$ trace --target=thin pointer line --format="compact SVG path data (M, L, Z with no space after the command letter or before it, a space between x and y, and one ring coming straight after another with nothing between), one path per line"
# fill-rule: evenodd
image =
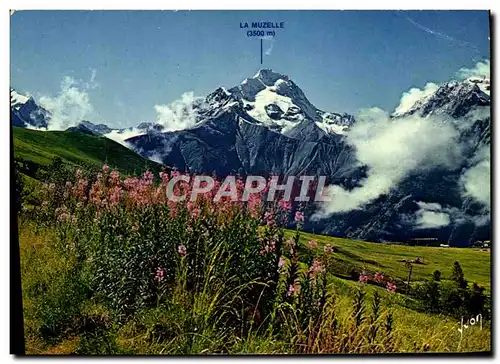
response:
M261 37L260 42L260 63L263 64L263 40Z

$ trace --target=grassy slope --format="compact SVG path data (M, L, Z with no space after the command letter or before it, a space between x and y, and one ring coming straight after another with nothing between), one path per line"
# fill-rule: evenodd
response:
M137 174L144 170L146 165L153 170L159 169L159 165L154 162L146 160L134 152L118 143L105 137L88 135L88 134L66 131L37 131L17 127L13 127L14 147L14 151L15 157L20 157L31 161L43 166L49 165L55 157L59 157L64 161L75 165L90 164L99 167L105 163L109 164L111 168L116 168L126 174Z
M401 259L414 259L418 257L424 258L425 265L413 265L412 282L431 278L433 271L437 269L441 271L443 279L449 279L454 261L459 261L463 269L465 277L469 282L476 282L490 290L490 276L491 262L490 252L467 248L446 248L409 246L366 242L305 233L301 231L300 242L307 247L307 241L314 240L318 242L318 250L322 250L325 244L335 247L337 251L332 254L337 259L365 269L372 272L382 272L395 278L406 279L408 272L404 263L397 261ZM392 310L396 327L398 346L402 352L407 351L412 353L414 343L423 340L430 344L433 352L470 352L490 350L491 332L489 327L484 327L482 331L477 327L471 327L462 338L457 330L460 326L458 320L449 316L423 313L407 308L404 302L408 299L405 294L392 294L383 288L372 285L362 285L370 298L376 290L383 297L384 307ZM347 314L352 310L353 292L361 286L358 282L331 276L330 290L337 293L339 298L336 306L339 311ZM294 235L295 231L287 230L286 235L290 236Z
M484 322L482 330L478 326L470 327L462 337L458 331L460 324L458 320L449 316L419 312L406 307L404 303L406 296L398 293L394 294L374 285L363 285L363 289L371 298L376 290L382 297L382 311L390 310L394 318L396 344L400 352L415 352L414 343L429 344L432 352L475 352L491 350L491 334L490 327ZM349 315L353 308L353 292L361 285L356 282L333 277L330 289L338 294L336 306L340 316ZM368 314L371 308L366 308Z
M462 338L457 329L461 326L457 319L441 315L429 314L415 311L404 306L405 295L388 293L385 289L370 285L362 285L370 298L376 290L383 297L382 312L389 310L394 315L395 335L394 344L400 352L412 352L421 350L421 346L415 347L415 343L430 345L430 352L474 352L490 350L491 334L490 327L485 324L481 331L478 326L470 327ZM53 253L48 242L54 238L50 233L36 234L33 228L26 226L20 230L21 264L23 287L27 349L30 354L73 354L79 338L70 337L51 347L40 341L35 331L40 323L28 314L31 306L39 304L40 297L32 297L30 288L33 284L32 280L38 281L40 276L45 276L51 281L73 265ZM302 233L301 241L305 243L312 238L319 242L321 247L325 242L342 249L348 249L351 253L374 258L373 254L377 254L376 258L386 263L405 255L406 251L425 254L425 250L432 249L428 254L432 256L435 248L421 247L392 246L341 239ZM335 294L335 308L339 318L342 319L350 315L353 308L353 292L360 287L360 283L331 276L329 291ZM253 343L244 341L241 348L236 349L236 353L282 353L279 342L271 343L257 341ZM458 259L468 267L473 266L466 263L467 259L483 253L468 249L452 249L457 251L450 256L445 255L442 267L438 265L444 272L449 272L443 268ZM118 340L127 350L148 351L148 346L138 338L132 339L119 333ZM470 276L475 270L467 269L465 273ZM356 262L352 256L343 258ZM365 314L371 313L369 305ZM489 265L489 261L478 265ZM481 273L476 272L477 277L481 277ZM405 271L396 269L396 273ZM367 306L372 301L366 301ZM481 278L488 281L488 277ZM286 234L294 234L290 231Z
M475 282L489 289L490 283L491 255L489 251L481 251L481 249L424 247L365 242L305 233L301 233L301 240L305 245L310 240L317 240L319 249L323 249L325 243L335 247L337 251L333 253L333 257L373 272L380 272L402 279L406 279L408 272L403 262L399 262L400 259L413 259L423 257L425 265L413 264L412 281L431 279L433 271L437 269L441 271L443 279L449 279L454 261L460 261L466 279L470 282ZM287 234L292 235L294 231L287 231Z

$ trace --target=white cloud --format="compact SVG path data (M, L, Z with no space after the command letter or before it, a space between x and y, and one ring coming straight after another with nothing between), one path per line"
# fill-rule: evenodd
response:
M474 67L470 69L466 68L461 68L458 73L458 76L463 79L466 79L471 77L490 78L490 60L485 60L477 63Z
M39 101L40 105L45 109L50 112L51 116L48 127L49 130L64 130L79 123L89 117L93 110L85 85L81 86L81 82L77 82L74 78L67 76L62 79L60 92L56 97L44 96L40 96Z
M162 157L163 156L159 153L155 153L155 154L149 156L148 159L157 163L162 164L163 164Z
M367 178L363 180L361 185L351 190L347 190L340 186L331 186L326 189L331 201L322 205L315 218L322 218L338 212L345 212L359 208L371 202L380 196L386 194L411 172L440 167L451 169L456 168L462 160L461 147L457 140L459 135L453 124L434 117L421 118L415 115L399 119L392 119L382 110L375 108L363 111L357 116L357 121L347 134L347 141L354 146L356 151L356 156L361 165L368 166Z
M415 214L412 223L418 229L426 229L437 228L447 226L453 221L463 221L464 217L460 210L456 208L444 208L438 203L432 202L416 201L417 205L419 206L419 210Z
M450 217L447 213L425 210L419 210L416 215L417 215L416 227L422 229L437 228L447 226L450 224Z
M136 136L146 134L142 131L136 128L127 128L129 129L119 130L113 130L109 133L102 135L117 142L121 144L130 149L133 149L131 145L130 144L126 142L126 139Z
M417 204L420 208L420 209L432 211L438 211L442 210L442 206L438 203L432 203L420 201L418 201Z
M473 199L477 202L481 203L487 210L489 212L491 208L490 193L490 151L488 147L483 147L477 154L473 166L465 171L462 175L460 181L462 185L464 195Z
M173 131L185 129L195 125L197 121L197 111L194 105L202 98L195 97L193 92L187 92L182 95L180 100L175 100L169 105L155 105L154 107L158 115L158 123L164 126L164 131Z
M270 36L267 36L262 38L263 40L264 45L265 43L266 48L264 52L264 54L268 56L271 55L272 51L274 46L275 38Z
M436 228L451 225L455 226L455 227L468 222L473 223L477 226L482 226L490 221L490 216L489 211L483 211L474 215L472 215L466 212L470 205L470 200L464 200L461 208L447 206L443 207L438 203L430 203L420 201L416 202L419 208L414 216L408 215L403 216L403 220L408 224L420 229Z
M95 85L97 87L98 84L95 81L96 76L97 72L97 70L96 69L92 69L91 72L91 76L90 83L91 85Z
M430 96L437 90L439 86L434 83L427 83L423 89L413 88L403 94L399 106L395 110L394 115L400 115L410 110L411 107L418 101L426 98Z

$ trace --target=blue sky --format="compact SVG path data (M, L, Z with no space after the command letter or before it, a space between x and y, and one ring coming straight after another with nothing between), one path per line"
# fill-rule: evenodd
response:
M402 93L413 87L422 87L428 82L442 82L454 77L461 67L473 67L476 62L489 58L489 15L487 11L261 11L123 11L21 11L11 16L11 86L36 96L47 95L56 96L65 75L87 82L89 100L93 107L91 121L103 121L112 126L130 126L146 120L156 120L155 104L170 104L185 92L194 91L195 95L204 96L219 86L231 87L254 75L259 68L270 68L290 76L303 90L314 105L326 111L357 113L360 108L377 106L390 111L397 106ZM238 24L253 21L285 22L285 28L277 31L271 54L266 56L260 65L260 40L248 38Z

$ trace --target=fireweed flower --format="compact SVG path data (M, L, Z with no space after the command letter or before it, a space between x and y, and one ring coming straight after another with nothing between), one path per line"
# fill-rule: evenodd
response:
M276 248L276 241L275 241L271 239L270 241L266 241L260 253L262 255L266 253L273 252Z
M380 282L382 282L384 279L384 275L382 273L376 272L378 273L375 273L374 277L375 281Z
M78 179L75 186L73 187L72 192L77 198L84 200L86 199L86 190L88 186L88 181L84 179L80 178L81 179Z
M109 166L106 164L104 164L102 168L103 172L106 174L109 170Z
M389 283L388 281L386 286L388 290L392 292L396 292L397 287L396 286L396 285L390 282Z
M185 246L183 245L179 245L178 248L178 253L183 256L186 255L187 250Z
M369 280L369 276L364 272L362 272L359 277L359 282L363 283L367 283Z
M274 221L274 217L272 213L268 211L266 211L264 215L264 220L268 226L273 225Z
M287 212L291 210L292 205L290 201L281 200L280 199L279 204L280 209Z
M123 194L123 191L121 187L120 186L116 186L112 188L111 188L109 192L109 204L110 206L114 206L118 204Z
M120 179L120 173L118 171L114 170L110 173L110 178L113 183L117 183Z
M332 247L329 245L325 245L324 248L324 252L327 253L332 253L334 251L333 247Z
M300 222L304 222L304 216L302 212L298 211L296 211L294 220L296 223Z
M294 285L290 285L287 292L287 296L295 295L296 291L296 289Z
M160 267L158 267L156 271L156 273L155 280L160 281L163 279L164 275L164 269Z
M152 185L153 181L154 181L154 177L153 173L149 171L145 171L143 174L142 179L144 184L148 185Z
M311 285L315 285L316 283L316 279L318 275L319 274L324 272L326 270L325 269L321 262L316 258L313 262L313 263L309 269L308 272L310 275L310 281Z
M278 265L280 268L284 266L286 262L283 256L280 256L280 257Z
M316 258L313 262L313 263L309 269L309 273L314 277L320 273L324 272L325 270L325 269L322 263L317 259Z
M312 249L313 249L317 248L318 244L315 240L312 240L308 242L308 247Z

